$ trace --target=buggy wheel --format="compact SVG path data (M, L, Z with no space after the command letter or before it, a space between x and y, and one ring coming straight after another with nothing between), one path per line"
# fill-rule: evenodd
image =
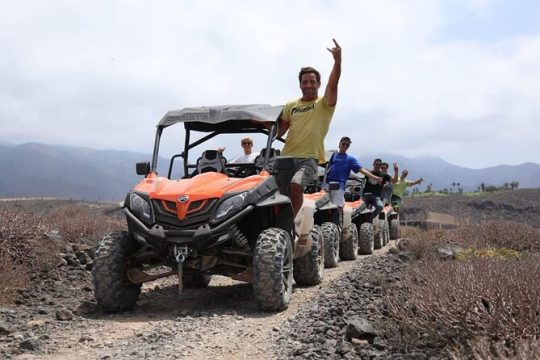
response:
M361 224L359 231L359 254L364 255L368 255L373 254L374 248L374 240L373 227L372 223L366 222Z
M338 266L339 258L339 245L340 239L338 226L331 222L326 222L322 224L322 231L324 243L324 264L326 268L333 268Z
M350 224L349 229L348 236L341 245L340 250L340 258L343 260L355 260L357 257L359 244L358 246L359 239L358 241L358 232L356 224Z
M378 218L377 218L373 220L374 238L374 248L376 249L380 249L384 246L383 229L383 222Z
M311 250L306 254L294 260L294 279L298 285L315 285L321 283L323 277L324 263L324 244L320 226L315 225L310 232L311 242Z
M194 273L196 274L183 275L182 280L183 285L187 288L203 288L207 287L211 280L212 276L207 274L201 273Z
M120 231L111 233L104 236L100 242L96 254L92 270L95 298L99 306L108 312L120 312L132 308L136 303L139 297L141 289L141 284L134 284L129 281L126 274L127 268L125 263L127 256L135 252L139 244L132 240L126 231Z
M267 311L279 311L287 308L292 290L293 272L293 255L291 239L287 232L278 228L270 228L262 231L257 238L254 255L254 277L253 288L255 298L260 309Z
M400 227L399 220L397 219L392 219L390 222L390 238L391 240L395 240L399 238L400 236Z

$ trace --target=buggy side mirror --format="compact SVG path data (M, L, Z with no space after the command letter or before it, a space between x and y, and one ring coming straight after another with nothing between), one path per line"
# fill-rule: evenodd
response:
M136 171L137 175L148 175L146 174L150 173L150 162L146 161L148 162L140 162L136 163Z

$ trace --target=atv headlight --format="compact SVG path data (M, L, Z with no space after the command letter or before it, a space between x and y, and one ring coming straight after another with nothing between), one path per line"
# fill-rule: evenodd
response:
M216 210L215 215L215 220L219 220L229 215L230 214L242 209L245 200L249 192L246 191L230 197L220 203Z
M134 215L140 219L147 224L152 222L152 214L150 205L148 201L139 195L133 192L130 196L130 208Z

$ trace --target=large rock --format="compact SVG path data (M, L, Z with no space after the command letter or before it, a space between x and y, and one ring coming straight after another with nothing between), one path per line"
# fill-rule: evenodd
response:
M346 338L350 341L354 338L359 339L366 340L370 343L373 343L374 338L379 335L369 321L363 318L359 318L346 319Z

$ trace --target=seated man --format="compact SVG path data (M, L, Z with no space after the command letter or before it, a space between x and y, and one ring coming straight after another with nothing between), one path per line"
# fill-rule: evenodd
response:
M392 179L389 174L384 174L380 168L383 160L376 158L373 163L373 170L371 170L371 173L376 176L382 178L382 182L376 182L371 179L367 179L364 189L364 199L366 204L374 206L375 210L372 214L372 219L376 218L380 214L384 208L384 205L382 199L382 193L385 183L391 183Z
M376 183L382 182L382 178L376 176L366 169L362 167L356 158L346 153L349 147L350 147L351 141L349 137L342 137L339 143L339 151L333 154L329 162L329 169L326 180L325 188L328 188L328 183L333 182L339 182L339 190L334 190L330 193L332 202L342 210L345 201L344 196L346 183L351 171L361 173Z
M392 203L391 202L392 190L393 179L392 182L386 182L383 188L381 196L384 205ZM385 174L388 174L389 163L383 162L380 167L381 172ZM393 175L397 176L397 172Z

